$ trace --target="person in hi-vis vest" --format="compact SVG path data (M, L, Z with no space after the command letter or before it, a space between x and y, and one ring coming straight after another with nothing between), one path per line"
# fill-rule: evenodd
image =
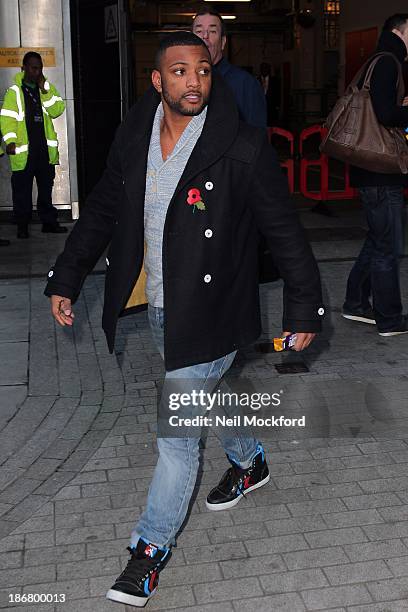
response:
M17 224L17 238L29 238L28 226L32 213L32 185L35 176L38 190L37 208L42 224L42 232L64 233L68 230L57 222L57 210L52 204L52 191L55 175L55 165L59 163L58 142L52 120L61 115L65 109L65 104L57 90L43 75L43 65L41 57L38 53L31 51L24 55L22 70L14 76L14 84L7 89L0 113L0 126L6 151L9 156L12 173L11 179L14 217Z

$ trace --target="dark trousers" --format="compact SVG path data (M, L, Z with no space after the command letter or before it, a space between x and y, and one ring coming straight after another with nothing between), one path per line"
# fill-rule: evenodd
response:
M404 244L403 235L403 208L404 204L403 187L394 186L360 188L360 193L367 218L368 230L365 242L348 278L346 298L344 305L345 309L351 310L368 307L370 294L372 295L373 305L378 330L383 332L397 329L402 323L402 308L399 277L399 259L403 253Z
M20 171L14 171L11 178L13 205L14 217L17 223L23 225L27 224L31 220L32 210L32 195L33 179L36 179L38 193L37 204L37 210L42 223L53 224L57 223L57 210L52 204L52 192L55 175L55 169L54 165L49 164L48 159L40 158L35 159L34 156L29 156L25 169Z

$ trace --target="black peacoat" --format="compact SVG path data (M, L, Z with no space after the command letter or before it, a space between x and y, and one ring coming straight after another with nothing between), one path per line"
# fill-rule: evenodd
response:
M268 144L264 129L251 127L239 121L237 109L221 77L215 75L205 125L177 186L168 208L163 235L163 271L165 326L165 368L170 370L213 360L255 341L261 331L258 280L257 227L265 237L284 281L283 330L309 332L320 332L323 312L319 271L288 192L287 184L273 148ZM152 88L131 110L119 128L110 151L105 172L88 199L62 253L49 273L45 295L57 294L76 301L85 279L109 243L102 324L107 338L109 350L113 351L117 319L130 307L134 308L144 301L138 294L143 290L144 222L144 198L147 157L154 114L161 98ZM200 209L191 203L191 189L197 189L206 209Z

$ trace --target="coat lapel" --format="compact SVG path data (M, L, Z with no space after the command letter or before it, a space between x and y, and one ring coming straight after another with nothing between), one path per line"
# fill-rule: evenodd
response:
M126 190L130 201L136 205L141 202L143 209L144 201L147 161L150 140L154 117L160 100L159 94L151 87L137 103L129 116L129 121L125 120L123 127L125 132L123 140L125 144L122 154L123 166L123 171Z
M231 145L238 132L239 123L239 119L237 107L232 101L232 95L228 87L220 76L213 72L213 80L212 91L205 124L201 135L188 161L175 191L173 198L196 176L219 159Z

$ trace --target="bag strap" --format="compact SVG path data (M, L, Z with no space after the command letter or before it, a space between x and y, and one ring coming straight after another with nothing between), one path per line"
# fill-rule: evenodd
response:
M381 56L386 55L394 55L385 51L380 53L376 54L368 59L359 70L347 88L344 96L348 96L355 92L359 90L357 86L365 71L370 65L373 61L376 63ZM335 125L339 117L343 113L343 108L336 105L332 111L331 116L331 127L329 128L325 138L323 140L324 143L327 139L328 140Z
M358 90L357 86L365 71L367 67L373 59L372 57L368 59L358 71L346 89L346 90L342 97L350 95L357 90ZM343 107L335 105L329 116L330 116L331 120L331 127L329 127L326 136L322 139L322 143L326 142L329 138L339 117L343 111Z
M400 63L393 53L384 51L376 53L369 58L358 71L346 89L346 93L350 93L356 89L366 70L368 71L364 80L363 88L365 85L367 90L369 87L372 73L377 62L381 57L387 56L391 56L397 64L398 72L397 91L398 99L402 101L404 94L404 84L402 74L402 69ZM368 83L366 83L368 76Z
M368 65L369 65L373 58L372 57L367 60L357 72L350 83L349 84L346 91L348 92L350 89L350 91L357 86L363 75Z
M382 52L377 54L370 59L371 63L367 71L362 88L370 91L371 79L372 75L375 67L378 61L382 57L389 56L393 58L397 65L398 73L398 78L396 86L398 101L402 100L404 93L404 84L402 74L402 68L400 63L393 53L387 52Z
M352 89L352 88L357 86L363 75L369 66L376 57L380 57L384 55L394 55L388 52L380 52L373 55L369 58L366 61L358 71L350 83L347 89Z

